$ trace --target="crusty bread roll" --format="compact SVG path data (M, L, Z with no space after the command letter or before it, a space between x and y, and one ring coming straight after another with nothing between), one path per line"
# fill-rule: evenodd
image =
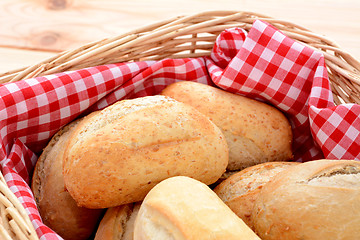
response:
M300 163L292 162L268 162L249 167L232 175L215 187L214 191L234 213L240 217L252 230L254 225L252 224L251 215L256 198L264 185L272 179L275 175L284 170Z
M229 240L234 239L239 240L243 239L246 240L259 239L255 233L238 217L234 214L208 186L192 178L182 176L178 176L164 180L154 187L146 196L141 206L137 217L135 221L134 240L166 240L170 239L177 240L208 240L212 239L217 240Z
M98 227L94 240L133 240L134 230L134 223L141 204L140 202L136 203L132 203L110 208L106 212Z
M92 117L87 118L78 125L69 140L64 158L64 178L66 187L79 206L91 208L106 208L141 201L150 189L162 180L173 176L184 175L197 179L207 184L215 182L225 171L228 161L228 149L226 141L220 129L205 116L192 107L164 96L158 95L120 101L106 108Z
M32 188L39 212L42 218L43 222L62 237L68 240L74 239L75 240L87 239L94 231L100 218L102 211L100 210L89 209L78 207L76 203L65 189L62 171L62 164L64 149L69 136L75 127L81 120L77 120L59 130L53 137L39 158L36 164L32 181Z
M263 240L285 240L300 239L304 240L323 239L342 240L359 239L360 233L360 162L347 160L317 160L304 163L298 165L287 169L274 176L271 181L264 186L255 203L252 217L256 231Z
M168 96L192 106L210 118L223 132L227 140L229 148L229 161L228 170L239 170L259 163L273 161L285 161L292 158L292 132L291 127L287 119L280 111L273 107L264 103L238 95L207 85L199 83L187 81L182 81L172 84L166 87L161 94Z

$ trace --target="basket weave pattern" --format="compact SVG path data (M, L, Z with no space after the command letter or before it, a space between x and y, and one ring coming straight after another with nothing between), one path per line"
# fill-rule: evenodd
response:
M2 173L0 175L0 230L0 239L6 240L19 239L29 239L34 240L38 239L37 235L31 222L30 219L25 210L17 198L11 191L8 187Z
M252 12L217 11L215 12L206 12L188 16L183 16L150 25L115 37L88 44L77 49L63 52L51 58L27 68L0 74L0 83L8 82L72 70L112 63L148 60L158 60L166 58L182 58L208 56L211 52L214 43L218 34L227 28L240 27L246 30L250 29L254 20L259 19L268 22L291 38L320 51L324 54L334 97L335 103L355 103L360 104L360 62L347 52L343 51L337 44L323 36L312 32L305 28L289 22L276 19Z

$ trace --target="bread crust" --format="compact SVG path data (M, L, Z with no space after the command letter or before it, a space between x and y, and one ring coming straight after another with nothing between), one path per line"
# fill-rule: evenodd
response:
M300 164L296 162L268 162L249 167L232 175L215 187L214 191L234 213L238 216L252 229L254 229L251 217L254 205L258 195L265 184L266 184L276 175L280 172L290 167Z
M195 82L187 81L179 81L168 86L162 91L162 95L168 96L192 106L210 118L223 132L227 140L229 148L229 164L227 168L230 171L243 169L250 166L265 162L274 161L287 161L293 158L292 151L292 133L291 126L285 116L277 109L267 104L222 90L211 86Z
M44 223L57 233L63 238L68 240L75 239L79 240L86 239L94 232L102 212L101 210L88 209L79 207L66 190L64 183L62 172L62 164L64 148L69 136L76 126L81 120L76 120L59 130L52 138L40 156L35 167L31 186L37 205L40 214Z
M217 126L211 122L208 118L190 106L163 96L151 96L142 98L121 101L103 110L97 115L82 122L71 136L65 152L64 165L64 176L66 187L78 205L90 208L106 208L141 201L152 187L162 180L172 176L181 175L189 176L200 180L207 184L215 182L225 171L228 161L228 149L225 138Z
M133 240L134 225L135 219L139 210L141 202L135 203L127 204L107 209L107 210L98 227L94 240Z
M338 240L353 239L360 235L360 207L359 203L360 199L360 162L348 160L317 160L298 165L281 172L272 179L272 181L265 185L259 195L255 203L253 214L253 219L255 230L263 240L275 239L301 239L305 240L309 239L331 239Z
M141 206L135 222L134 240L163 240L167 239L182 240L196 240L200 239L205 240L221 240L219 239L228 240L234 239L241 240L250 240L254 239L259 240L256 234L219 199L217 195L206 185L192 178L182 176L178 176L164 180L157 185L148 193Z

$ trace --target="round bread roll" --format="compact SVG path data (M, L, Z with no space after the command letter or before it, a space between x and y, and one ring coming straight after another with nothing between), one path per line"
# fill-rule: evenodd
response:
M252 222L251 215L256 198L264 185L272 179L275 175L284 170L300 163L294 162L268 162L249 167L232 175L215 187L214 191L225 204L238 216L252 229L254 228Z
M360 235L360 162L348 160L317 160L300 164L281 172L272 178L272 180L264 186L255 203L252 217L255 229L259 236L264 240L281 240L299 239L306 240L321 239L344 240L357 239Z
M62 164L64 149L69 136L76 126L81 120L77 120L59 130L53 137L37 161L35 168L31 186L37 205L40 214L44 223L62 237L67 240L76 239L76 240L87 239L94 232L103 211L99 210L89 209L78 207L76 203L65 189L62 171Z
M260 240L256 234L219 199L217 195L206 185L192 178L182 176L178 176L164 180L157 185L148 193L140 207L138 215L135 221L134 240L166 240L170 239L177 240L211 240L229 240L233 239L240 240Z
M115 207L109 208L106 212L98 227L94 240L133 240L134 230L134 223L140 207L140 202L136 203L127 204Z
M192 106L207 116L223 131L229 146L229 159L228 170L239 170L254 165L265 162L274 161L286 161L293 158L292 151L292 132L291 127L286 117L277 109L267 104L222 90L208 85L189 81L179 81L168 86L162 91L162 95L168 96Z
M195 178L207 184L213 183L225 172L228 161L228 149L226 141L219 128L205 116L190 106L167 97L158 95L120 101L106 108L99 113L82 121L75 130L68 143L64 158L64 178L67 189L78 205L90 208L106 208L141 201L152 187L161 181L172 176L183 175Z

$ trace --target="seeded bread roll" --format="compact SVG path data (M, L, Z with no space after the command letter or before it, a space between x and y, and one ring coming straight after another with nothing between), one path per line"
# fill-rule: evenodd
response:
M62 172L62 164L64 148L68 140L69 136L76 126L81 120L77 120L66 126L56 133L42 153L36 164L32 181L32 188L39 212L44 223L66 240L77 239L75 240L87 239L94 232L102 211L100 210L88 209L79 207L66 190L64 183Z
M268 162L249 167L232 175L217 186L214 191L234 213L238 216L253 230L251 215L256 198L264 185L272 179L275 175L284 170L300 163L292 162Z
M210 118L223 132L227 140L229 148L229 161L228 170L239 170L254 165L265 162L274 161L286 161L292 159L292 132L291 127L286 117L277 109L267 104L222 90L211 86L199 83L187 81L181 81L168 86L162 91L162 95L168 96L192 106Z
M264 186L257 199L254 206L253 219L255 230L263 240L279 240L300 239L304 240L321 239L344 240L357 239L360 235L360 162L347 160L317 160L300 164L287 169L274 176L271 181Z
M94 240L133 240L134 230L134 223L140 207L141 202L135 203L127 204L115 207L109 208L106 212L98 227Z
M207 184L215 182L225 171L228 161L228 149L226 141L220 129L205 116L192 107L168 97L158 95L120 101L106 108L99 113L82 121L76 128L70 138L64 156L64 178L66 187L79 206L91 208L106 208L141 201L152 187L161 181L172 176L183 175L195 178Z
M222 202L214 192L206 185L192 178L182 176L178 176L164 180L157 185L148 193L141 206L137 217L135 221L134 240L166 240L170 239L177 240L229 240L233 239L240 240L260 240L254 232Z

